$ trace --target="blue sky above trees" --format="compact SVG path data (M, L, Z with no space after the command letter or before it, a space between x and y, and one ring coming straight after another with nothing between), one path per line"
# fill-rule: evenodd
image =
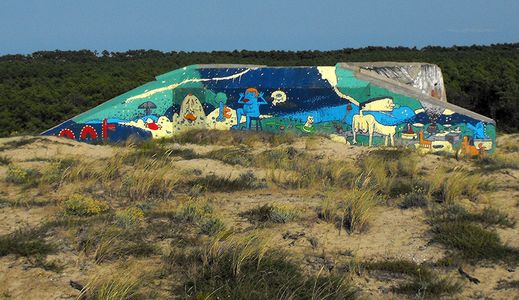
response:
M313 1L299 0L220 0L179 1L173 0L95 0L83 1L61 0L1 0L0 5L0 54L25 53L41 50L68 50L83 49L121 51L132 49L156 49L166 51L202 51L243 49L254 50L298 50L309 49L324 50L370 46L414 46L439 45L443 46L519 42L519 0L440 0L436 1L416 0L360 0L356 1L326 0Z

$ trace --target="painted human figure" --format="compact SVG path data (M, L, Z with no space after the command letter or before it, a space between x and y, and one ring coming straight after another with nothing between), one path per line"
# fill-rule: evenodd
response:
M237 109L237 123L233 128L239 128L242 115L246 117L246 130L250 127L251 118L259 118L260 114L260 105L268 104L264 98L262 92L260 93L257 89L253 88L247 88L245 93L241 93L237 103L243 104L243 108Z

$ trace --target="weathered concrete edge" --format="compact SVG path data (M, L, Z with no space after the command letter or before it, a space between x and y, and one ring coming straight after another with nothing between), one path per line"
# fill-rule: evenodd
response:
M475 119L478 119L495 125L495 121L488 117L476 113L469 110L450 103L441 101L429 95L423 93L419 90L413 87L388 78L370 71L364 71L358 66L352 65L348 63L339 63L338 66L353 71L358 78L369 82L373 84L384 88L393 92L406 95L428 103L432 105L440 106L445 109L449 109L459 113L464 114Z

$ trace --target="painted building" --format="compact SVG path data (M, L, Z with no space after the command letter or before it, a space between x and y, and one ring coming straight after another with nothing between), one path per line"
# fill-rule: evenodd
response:
M491 119L448 103L440 69L436 65L412 63L340 63L334 66L288 67L276 67L245 65L193 65L157 76L156 80L131 90L42 133L44 135L55 135L86 142L106 141L117 142L132 137L145 139L169 137L190 129L253 130L279 133L290 132L302 135L327 134L334 140L350 144L370 146L374 145L403 146L429 151L457 152L483 154L495 150L495 122Z

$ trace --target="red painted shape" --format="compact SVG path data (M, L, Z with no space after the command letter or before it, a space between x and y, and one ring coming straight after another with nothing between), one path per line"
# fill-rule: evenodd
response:
M89 125L85 125L82 129L80 133L80 138L82 139L86 139L88 135L91 139L96 139L98 135L97 134L96 130L91 126Z
M102 136L103 140L107 140L108 138L108 130L114 131L116 127L116 124L108 124L107 119L105 118L102 123Z
M159 126L155 123L148 123L146 124L147 128L149 128L151 130L158 130L159 128Z
M75 136L71 129L65 128L60 131L58 135L61 137L65 137L71 139L75 139Z

